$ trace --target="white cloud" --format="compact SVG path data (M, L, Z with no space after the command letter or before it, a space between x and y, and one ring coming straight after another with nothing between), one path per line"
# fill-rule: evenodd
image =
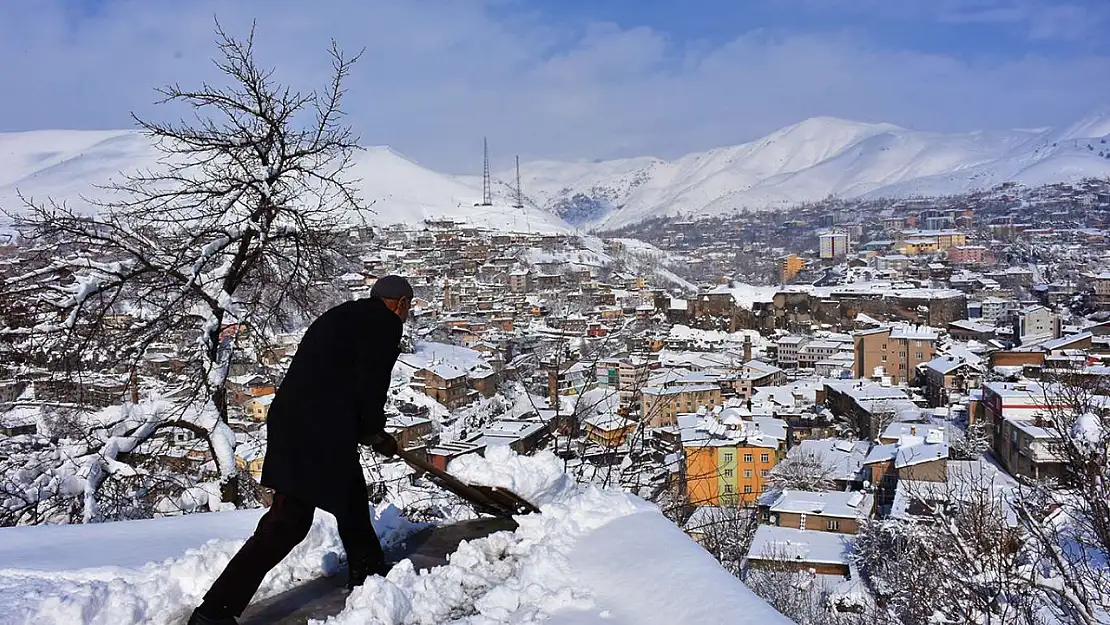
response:
M367 49L351 83L347 110L366 143L388 144L429 166L457 171L475 171L484 134L504 165L516 151L524 158L590 158L650 154L665 156L746 140L809 116L831 115L940 130L1061 124L1110 99L1110 86L1098 78L1110 74L1110 58L1094 55L1061 59L1030 55L1016 58L976 59L882 48L863 32L799 35L753 31L716 46L683 43L653 29L592 23L578 28L549 25L522 5L500 0L492 9L478 0L334 2L324 11L315 3L111 2L97 15L78 18L59 7L72 5L60 0L24 10L19 3L0 4L0 55L8 61L0 70L0 83L17 96L0 99L0 126L10 129L53 127L120 127L128 124L127 111L155 115L153 87L172 80L187 83L212 77L212 15L217 12L228 30L241 33L257 10L260 58L297 86L317 87L327 66L326 47L332 36L348 50ZM1003 0L961 4L968 9L997 10Z

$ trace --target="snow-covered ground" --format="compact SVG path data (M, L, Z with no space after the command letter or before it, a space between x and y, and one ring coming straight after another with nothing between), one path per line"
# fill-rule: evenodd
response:
M456 460L450 468L466 480L509 487L540 505L543 513L519 518L520 528L463 544L446 566L418 574L406 560L393 569L387 578L374 578L349 596L345 610L327 623L412 625L522 623L633 625L671 623L785 625L790 622L758 599L648 503L626 493L576 484L562 470L562 463L551 454L521 457L504 448L493 448L485 458L470 455ZM169 623L192 608L256 523L261 511L249 510L97 525L33 527L0 530L0 623ZM330 516L319 515L308 538L266 580L260 595L271 594L338 567L342 551ZM411 528L390 505L376 518L379 534L397 540Z

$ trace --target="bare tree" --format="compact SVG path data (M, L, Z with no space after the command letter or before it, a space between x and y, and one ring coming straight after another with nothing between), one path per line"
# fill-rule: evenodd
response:
M84 371L135 371L151 344L170 335L194 342L186 357L192 369L189 399L179 410L125 409L106 435L84 455L99 457L94 477L113 473L120 457L165 427L186 427L207 440L218 466L225 501L235 500L234 436L227 427L228 410L225 383L234 350L258 344L274 331L285 329L332 298L327 281L345 265L342 233L350 216L364 209L349 175L358 139L343 121L344 82L357 58L346 57L332 42L332 74L324 90L302 93L280 83L254 59L253 28L246 39L235 39L217 24L218 68L228 81L222 85L204 84L194 89L174 84L159 90L162 101L192 108L195 116L177 123L134 119L161 155L157 165L107 184L82 210L52 199L41 202L24 197L23 214L11 215L19 231L35 245L28 271L5 282L4 289L32 309L28 324L2 331L21 340L20 349L39 354L49 366L75 374Z
M835 482L836 468L821 454L810 451L799 450L799 453L793 453L789 454L773 468L766 482L768 487L780 490L789 490L822 491L835 489Z

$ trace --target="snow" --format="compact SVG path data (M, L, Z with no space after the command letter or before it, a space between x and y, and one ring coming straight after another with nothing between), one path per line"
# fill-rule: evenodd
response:
M186 615L199 601L210 585L255 527L264 510L244 510L150 520L64 526L38 526L3 529L0 536L0 622L34 622L44 625L150 622L166 623ZM341 561L342 548L332 516L318 513L307 538L267 576L257 597L269 596L301 582L336 570ZM413 527L401 518L394 507L378 509L374 525L387 543L404 537Z
M583 624L729 623L771 625L790 623L750 592L650 504L627 493L576 483L563 472L563 462L548 452L524 458L503 447L487 450L487 457L468 456L453 460L450 469L471 482L507 486L541 506L542 513L518 517L519 529L463 543L447 565L419 573L403 560L384 578L374 577L348 597L344 611L326 621L332 625L374 623L433 625L450 622L471 625L547 623ZM250 510L98 525L46 526L0 530L0 622L73 623L172 622L188 613L253 528L262 511ZM270 595L303 580L336 570L342 549L330 515L320 514L306 540L268 576L258 597ZM412 528L389 506L374 519L379 533L396 541Z

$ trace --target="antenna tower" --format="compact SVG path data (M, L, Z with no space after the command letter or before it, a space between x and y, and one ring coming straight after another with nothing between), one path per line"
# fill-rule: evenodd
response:
M512 207L518 209L523 209L523 198L520 175L519 156L516 156L516 179L515 198L515 202Z
M483 165L483 199L480 206L492 206L492 197L491 180L489 160L488 141L484 136L483 141L483 150L484 154Z

